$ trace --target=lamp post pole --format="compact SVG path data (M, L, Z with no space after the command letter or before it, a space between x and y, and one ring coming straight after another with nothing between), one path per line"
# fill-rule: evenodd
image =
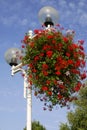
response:
M23 68L22 70L22 67L23 66L21 62L20 64L15 66L13 65L11 69L11 74L12 76L16 73L20 71L23 73L24 77L24 97L27 101L27 121L26 126L27 130L31 130L32 128L32 115L31 117L32 113L32 88L30 82L28 82L28 77L26 72ZM32 39L33 37L33 35L32 32L33 34L32 30L30 30L27 35Z
M27 102L27 122L26 126L27 130L31 130L32 126L31 120L32 122L32 115L31 117L32 113L32 92L30 83L27 81L27 75L25 71L24 73L24 98L26 98Z
M20 71L23 73L24 77L24 97L27 101L27 122L26 126L27 130L31 130L32 128L32 115L31 117L32 113L32 92L31 85L28 81L28 77L26 71L25 70L21 68L22 64L20 64L16 66L12 66L11 70L11 74L12 76L16 73Z
M32 118L31 114L32 116L32 95L31 88L27 88L27 130L31 130L32 126L32 121L31 123Z

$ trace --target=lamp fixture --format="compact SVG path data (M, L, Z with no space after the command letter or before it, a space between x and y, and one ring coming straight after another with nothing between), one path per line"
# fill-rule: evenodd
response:
M40 24L44 24L47 28L48 25L53 26L56 24L57 24L58 18L58 14L57 10L52 7L48 6L44 6L46 7L41 8L38 14L40 22L42 23Z
M16 48L11 48L7 50L5 54L5 58L7 62L10 66L14 66L13 65L15 66L19 64L20 62L21 64L21 61L19 57L22 56L22 53L20 49Z

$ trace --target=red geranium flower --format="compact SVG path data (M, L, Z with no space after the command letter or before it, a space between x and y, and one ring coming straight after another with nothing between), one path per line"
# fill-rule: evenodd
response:
M61 75L60 71L58 71L54 73L57 75Z
M29 38L30 37L26 35L24 38L23 43L26 44L28 43Z
M63 37L64 42L67 43L68 42L68 38L67 37Z
M52 35L48 35L47 38L49 39L53 39L55 37Z
M66 52L66 56L69 57L70 57L70 53Z
M62 99L63 97L59 92L58 97L58 99Z
M31 48L34 48L34 42L31 42L30 45Z
M79 43L83 45L84 44L84 40L78 40Z
M42 71L44 76L48 76L48 72L44 70L45 71Z
M52 48L50 45L44 45L42 49L44 50L48 50Z
M48 95L51 96L52 94L52 92L50 91L48 91Z
M46 83L48 85L52 82L49 80L47 80Z
M22 44L22 48L25 48L24 44L23 46Z
M32 72L36 73L38 71L35 69L36 68L32 69Z
M48 58L51 58L53 54L53 51L47 51L46 54Z
M81 82L78 82L74 89L74 90L78 92L79 91L81 86L82 86Z
M47 70L49 67L45 62L43 65L42 63L42 68L43 70Z
M81 78L82 80L86 78L86 73L82 73L84 74L81 74Z
M35 56L34 58L34 62L35 61L39 60L39 56Z
M48 87L46 86L42 86L42 90L45 91L49 90L48 89Z
M69 59L67 62L68 65L73 65L74 61L73 63L73 60Z

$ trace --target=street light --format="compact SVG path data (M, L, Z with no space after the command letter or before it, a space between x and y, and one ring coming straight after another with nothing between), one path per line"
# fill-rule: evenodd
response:
M20 58L17 57L22 55L21 49L20 51L18 48L11 48L7 50L5 54L5 58L7 62L10 66L14 66L13 65L15 66L17 65L21 62Z
M28 83L28 78L26 72L23 68L23 63L22 65L20 58L18 58L22 56L22 54L21 50L20 50L16 48L10 48L5 54L5 58L7 62L10 66L12 66L11 70L11 74L12 76L16 73L20 71L22 71L22 72L24 75L24 98L28 99L27 100L27 130L31 130L31 118L32 102L32 92L31 90L32 88L29 82ZM49 6L45 6L47 7L44 7L40 10L38 15L41 23L45 25L45 27L49 29L50 27L55 25L57 23L58 17L58 12L53 8ZM33 34L31 30L26 34L30 37L29 38L33 39L31 38L35 37L31 34Z
M40 22L42 23L40 24L44 24L47 28L48 25L53 26L56 24L57 24L58 18L58 14L57 10L52 7L48 6L44 6L46 7L41 8L38 14Z

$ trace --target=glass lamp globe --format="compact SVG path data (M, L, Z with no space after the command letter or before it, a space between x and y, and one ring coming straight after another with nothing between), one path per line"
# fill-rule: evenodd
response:
M52 7L48 6L44 6L46 7L41 8L38 14L40 22L42 23L40 24L44 24L47 28L48 25L55 26L53 25L57 24L58 20L58 14L57 10Z
M22 56L22 53L20 49L16 48L11 48L7 50L5 54L5 59L7 63L11 66L15 65L13 66L15 66L19 64L20 63L21 63L20 57Z

